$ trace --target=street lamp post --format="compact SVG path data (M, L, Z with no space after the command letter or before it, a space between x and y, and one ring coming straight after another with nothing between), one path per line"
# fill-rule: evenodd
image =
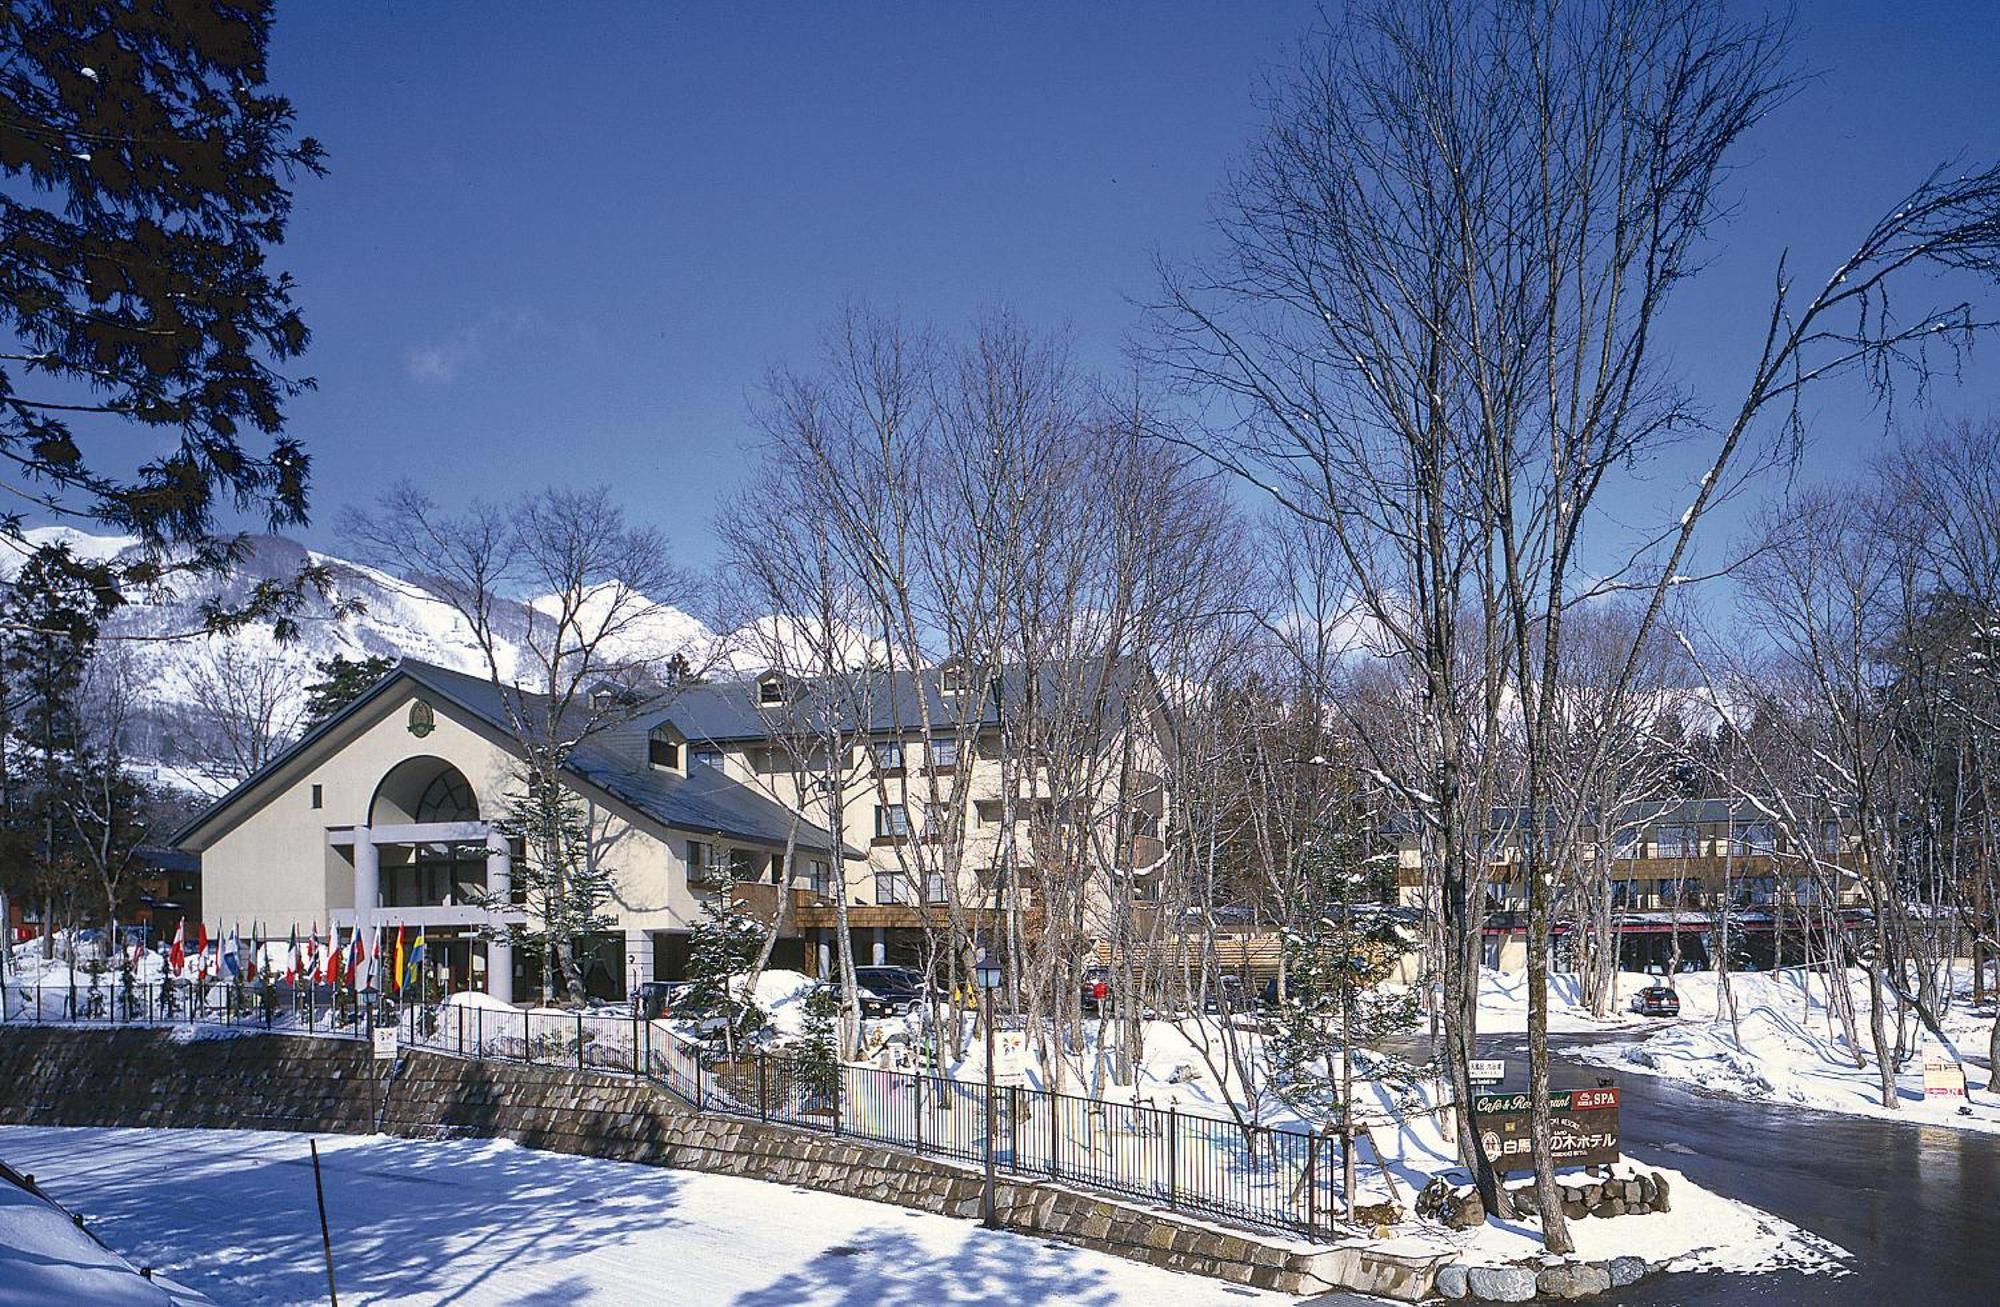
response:
M1003 983L1003 970L996 962L982 960L975 967L976 982L981 994L981 1008L985 1026L985 1169L981 1208L983 1225L988 1228L998 1228L995 1194L994 1112L996 1101L995 1074L994 995Z

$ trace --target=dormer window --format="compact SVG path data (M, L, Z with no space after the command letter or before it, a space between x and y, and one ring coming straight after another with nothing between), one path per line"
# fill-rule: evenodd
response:
M757 680L757 699L760 706L780 705L786 701L786 692L783 679L775 674L771 674Z
M669 735L659 730L650 734L648 742L648 761L652 767L674 770L678 770L681 764L680 745Z

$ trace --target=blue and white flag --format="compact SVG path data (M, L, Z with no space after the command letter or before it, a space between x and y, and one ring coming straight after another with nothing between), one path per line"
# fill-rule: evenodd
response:
M241 945L237 929L233 925L227 939L226 947L223 952L222 965L229 977L233 979L240 975L241 967L240 955Z

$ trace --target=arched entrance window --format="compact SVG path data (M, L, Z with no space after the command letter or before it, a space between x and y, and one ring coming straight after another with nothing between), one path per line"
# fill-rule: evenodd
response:
M477 821L479 816L477 804L469 784L456 768L447 768L433 779L419 798L414 815L417 823Z

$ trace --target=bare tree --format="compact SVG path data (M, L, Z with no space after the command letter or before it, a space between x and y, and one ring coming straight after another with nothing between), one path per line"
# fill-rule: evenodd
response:
M1554 867L1577 853L1581 813L1544 814L1565 617L1581 599L1632 588L1644 601L1627 659L1611 681L1611 707L1623 709L1646 641L1681 574L1701 518L1749 472L1791 452L1804 436L1800 399L1829 376L1857 371L1883 390L1907 368L1925 376L1933 347L1964 345L1979 325L1968 305L1944 305L1909 318L1889 314L1885 295L1919 266L1991 276L2000 266L2000 170L1932 175L1889 211L1817 288L1797 289L1781 260L1766 330L1741 391L1705 401L1661 354L1660 316L1679 286L1696 275L1726 206L1720 183L1743 135L1791 93L1784 26L1732 17L1717 0L1666 9L1633 0L1556 0L1537 6L1428 2L1359 4L1275 91L1273 121L1222 199L1223 259L1166 278L1158 359L1186 385L1219 398L1227 419L1205 448L1332 536L1371 619L1421 676L1426 729L1436 740L1432 785L1404 787L1435 819L1454 931L1463 931L1466 850L1478 842L1456 814L1468 772L1468 735L1454 660L1472 610L1483 686L1505 680L1520 736L1521 876L1527 889L1530 1065L1539 1209L1550 1249L1570 1250L1548 1153L1547 960ZM1602 490L1651 450L1695 441L1701 473L1679 518L1624 540L1594 507ZM1447 1060L1463 1101L1469 974L1448 969ZM1489 1200L1494 1175L1466 1118L1458 1137ZM1582 568L1586 541L1625 564Z
M304 679L296 663L272 650L225 638L210 641L206 647L186 651L170 665L186 692L188 701L183 715L190 752L202 776L222 792L261 769L300 734L306 703Z

